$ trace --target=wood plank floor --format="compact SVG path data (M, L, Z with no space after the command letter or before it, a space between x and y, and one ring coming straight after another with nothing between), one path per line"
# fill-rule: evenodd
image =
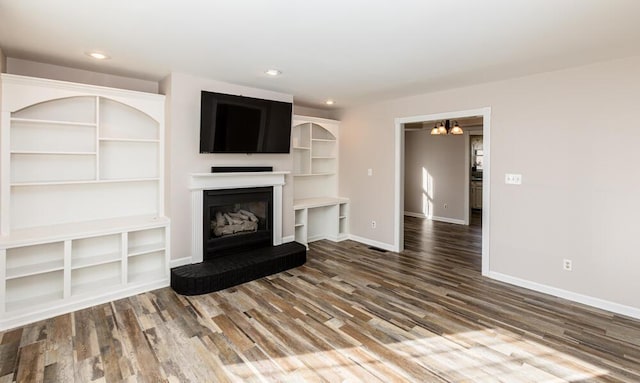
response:
M337 243L323 241L312 243L305 266L220 292L189 298L176 295L169 287L0 333L0 383L15 381L24 382L234 382L596 382L640 382L640 321L617 315L482 278L480 274L480 225L464 226L406 218L406 250L400 254L373 250L352 241Z

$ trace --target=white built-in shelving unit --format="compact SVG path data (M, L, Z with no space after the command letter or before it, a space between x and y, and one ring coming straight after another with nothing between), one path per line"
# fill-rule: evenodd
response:
M295 240L306 245L310 242L322 239L328 239L334 241L345 240L348 236L348 213L349 199L338 196L338 155L339 121L311 117L293 116L292 140L294 188L294 212Z
M168 285L169 221L164 215L163 175L164 157L164 96L65 82L3 74L0 79L2 95L0 135L0 330L9 327Z

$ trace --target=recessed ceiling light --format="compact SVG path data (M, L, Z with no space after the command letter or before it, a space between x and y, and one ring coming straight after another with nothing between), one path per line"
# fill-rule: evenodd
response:
M266 74L270 76L278 76L282 74L282 72L280 70L276 69L269 69L265 71Z
M334 105L335 102L333 101L335 100L329 99L325 101L325 104L328 105Z
M107 55L103 53L99 52L86 52L86 55L98 60L103 60L111 58Z

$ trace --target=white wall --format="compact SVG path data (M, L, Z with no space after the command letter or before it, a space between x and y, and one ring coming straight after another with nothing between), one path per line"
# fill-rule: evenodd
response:
M81 83L102 86L152 93L158 93L158 84L157 82L90 71L55 65L7 57L7 69L6 73L20 75Z
M209 173L211 166L237 165L256 166L272 166L277 171L292 171L292 160L289 154L199 154L199 147L201 90L205 90L289 102L294 98L290 95L226 83L179 73L173 73L160 83L161 92L166 94L168 115L166 120L167 136L166 144L168 153L166 165L168 186L166 196L169 200L166 213L171 219L171 252L173 260L190 256L191 232L189 177L190 173ZM283 236L294 236L293 220L293 178L288 174L283 191Z
M343 113L341 128L340 194L351 198L351 234L390 244L394 241L394 118L491 107L491 178L483 181L490 182L491 196L490 271L507 276L633 308L640 314L640 259L638 243L640 205L637 148L640 132L637 114L640 97L640 56L492 83L375 103L347 110ZM520 186L504 185L504 173L521 173L524 183ZM573 272L562 271L563 258L573 260ZM368 223L374 219L379 223L377 229L371 229ZM367 168L374 168L374 177L367 177Z
M465 178L465 136L459 135L431 136L429 130L405 131L405 212L424 214L435 219L441 219L459 221L465 221L465 188L469 188Z

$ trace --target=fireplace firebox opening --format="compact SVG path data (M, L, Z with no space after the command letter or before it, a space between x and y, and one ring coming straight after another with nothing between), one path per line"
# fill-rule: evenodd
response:
M271 246L273 235L273 187L259 187L257 188L225 189L221 190L204 190L203 195L204 200L203 209L203 260L229 255L231 253L261 246Z

